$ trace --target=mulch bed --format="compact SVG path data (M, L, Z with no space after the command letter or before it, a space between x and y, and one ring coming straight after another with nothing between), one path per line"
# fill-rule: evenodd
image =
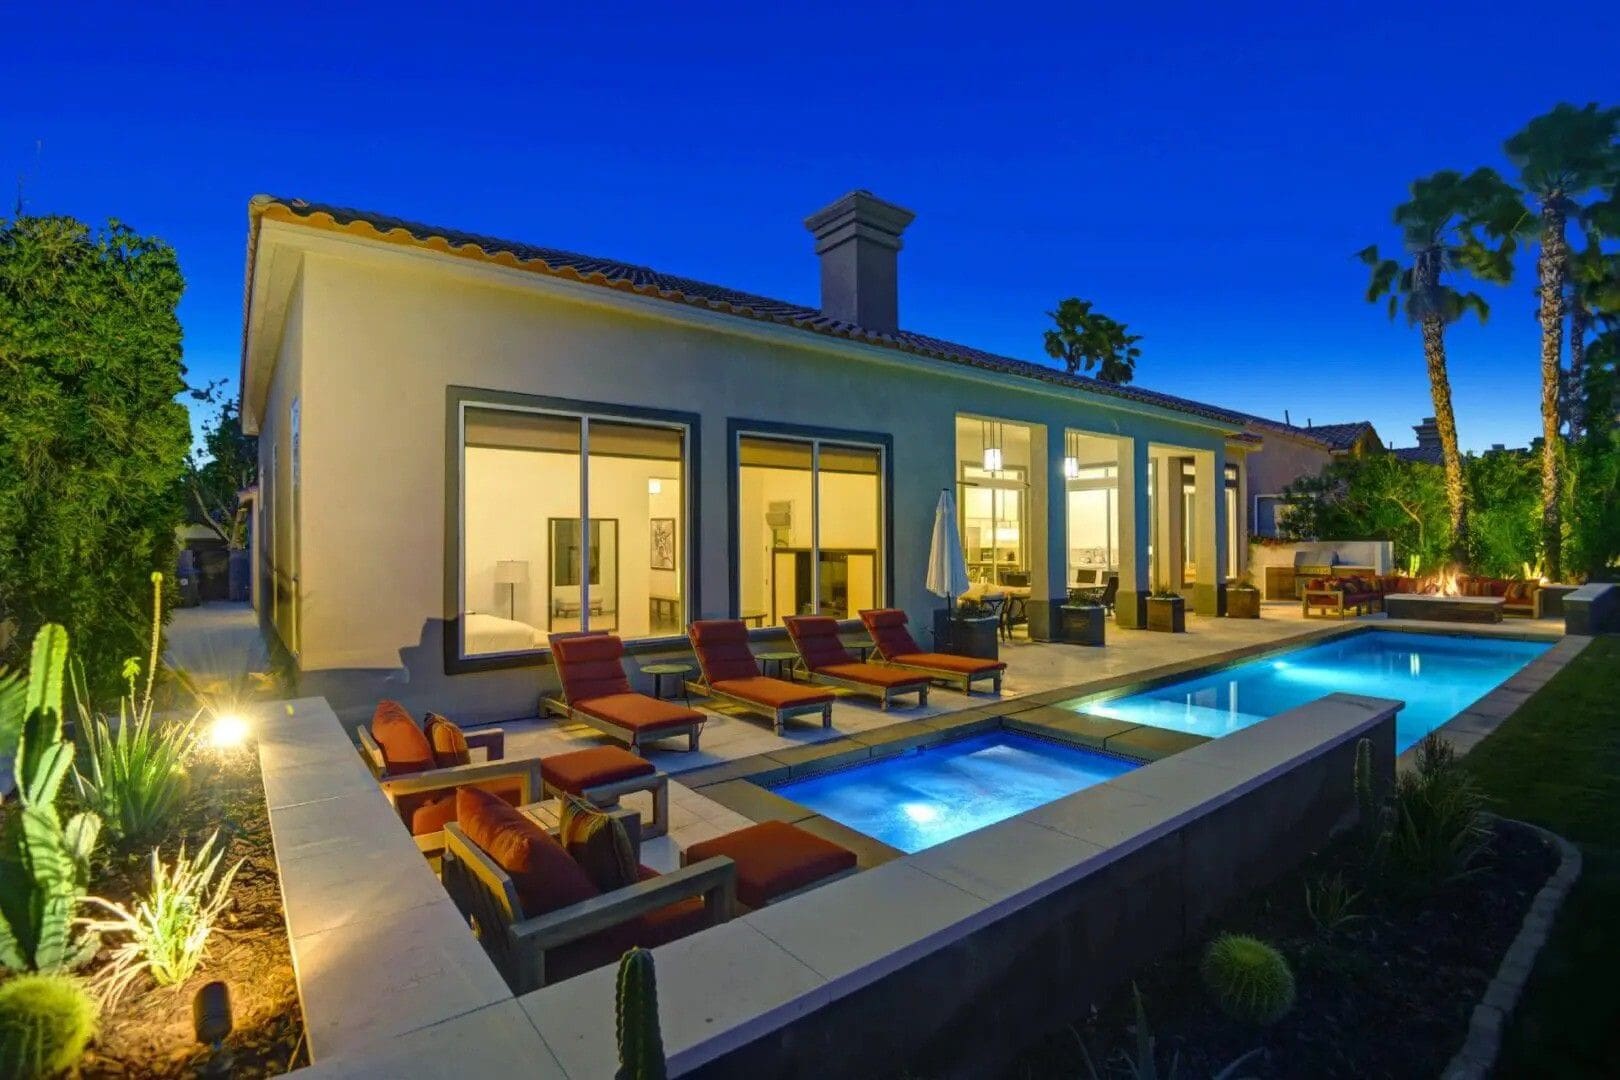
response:
M1209 932L1211 937L1222 930L1252 934L1277 946L1289 960L1297 983L1294 1009L1274 1026L1261 1029L1231 1021L1214 1007L1197 973L1202 949L1188 950L1149 966L1136 975L1150 1029L1157 1041L1161 1073L1179 1052L1181 1076L1208 1077L1257 1047L1263 1052L1240 1067L1238 1075L1260 1077L1436 1077L1464 1041L1470 1016L1512 942L1537 891L1557 867L1559 857L1534 834L1512 823L1496 822L1490 848L1474 876L1421 899L1402 899L1370 882L1358 847L1343 841L1242 903ZM1122 1049L1136 1055L1132 991L1128 985L1100 1009L1027 1049L1006 1071L1007 1080L1054 1076L1088 1076L1076 1039L1083 1039L1097 1070L1106 1075ZM1352 910L1362 917L1329 935L1312 924L1305 905L1305 884L1337 871L1362 894Z
M210 940L209 953L192 979L180 988L160 988L140 979L114 1008L103 1015L98 1036L80 1065L81 1076L144 1078L192 1077L212 1054L194 1041L191 1003L198 989L214 979L227 982L235 1027L224 1048L232 1056L223 1074L235 1077L269 1077L308 1063L262 783L254 751L245 748L223 760L204 750L190 768L191 786L187 799L161 843L164 858L172 860L182 839L193 852L217 829L229 841L222 867L245 858L230 890L232 901ZM149 887L149 845L127 853L103 846L91 875L90 892L128 907ZM106 948L83 974L93 977L108 952Z

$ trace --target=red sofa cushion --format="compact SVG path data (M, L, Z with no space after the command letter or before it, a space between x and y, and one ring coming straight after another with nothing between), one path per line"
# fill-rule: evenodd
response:
M600 894L585 872L544 828L491 794L465 786L456 791L456 821L470 839L511 877L526 918L572 905Z
M754 825L711 839L692 844L686 851L688 863L716 856L729 856L736 864L737 898L750 907L760 908L774 898L855 866L856 855L844 847L785 822L772 821Z
M722 680L745 679L761 675L758 663L748 645L747 626L740 620L698 620L689 626L689 636L705 677L711 684Z
M428 739L405 708L398 701L385 700L378 702L370 726L371 734L383 752L386 775L397 776L423 771L436 767L432 747Z
M655 766L650 762L624 749L614 746L601 746L542 758L540 763L543 780L548 784L577 795L586 788L655 773Z

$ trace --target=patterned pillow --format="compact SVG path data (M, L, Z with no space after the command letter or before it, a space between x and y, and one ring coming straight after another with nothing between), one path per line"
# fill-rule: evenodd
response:
M581 799L570 795L563 800L559 837L564 847L596 887L604 893L636 883L640 877L634 851L625 828L620 822Z
M432 748L435 764L440 768L471 764L472 760L468 744L460 728L442 715L428 712L425 721L426 733Z

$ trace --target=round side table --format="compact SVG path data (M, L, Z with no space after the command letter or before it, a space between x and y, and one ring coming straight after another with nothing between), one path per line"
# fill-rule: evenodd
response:
M763 673L767 676L771 675L771 665L775 664L777 678L786 678L790 681L796 681L794 675L799 657L797 651L767 651L756 654L756 659L760 662Z
M644 674L651 675L654 681L654 698L664 699L662 688L664 677L676 677L683 697L687 705L690 706L690 694L683 677L695 670L691 664L675 662L646 665L639 670Z

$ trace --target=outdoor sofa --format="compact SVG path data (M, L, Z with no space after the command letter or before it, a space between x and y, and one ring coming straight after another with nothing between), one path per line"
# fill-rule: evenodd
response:
M696 710L632 691L622 666L623 642L615 635L603 633L550 634L551 648L560 683L560 697L542 699L542 711L555 712L587 725L625 744L632 753L640 754L643 743L686 734L690 751L697 751L705 716Z
M829 616L789 616L784 621L804 668L812 680L846 689L854 693L876 698L885 711L896 697L916 692L919 705L926 705L931 679L929 675L856 659L845 647L839 637L837 620Z
M1003 675L1007 667L1006 662L922 650L907 630L907 616L902 609L871 609L859 611L859 617L873 640L875 652L883 663L895 668L919 673L971 693L973 681L990 680L993 693L1000 693Z
M787 719L803 715L817 715L825 729L832 726L831 708L836 696L827 689L764 676L748 644L748 629L742 620L698 620L690 625L688 633L701 672L700 691L707 696L725 701L770 719L776 732L780 734Z

